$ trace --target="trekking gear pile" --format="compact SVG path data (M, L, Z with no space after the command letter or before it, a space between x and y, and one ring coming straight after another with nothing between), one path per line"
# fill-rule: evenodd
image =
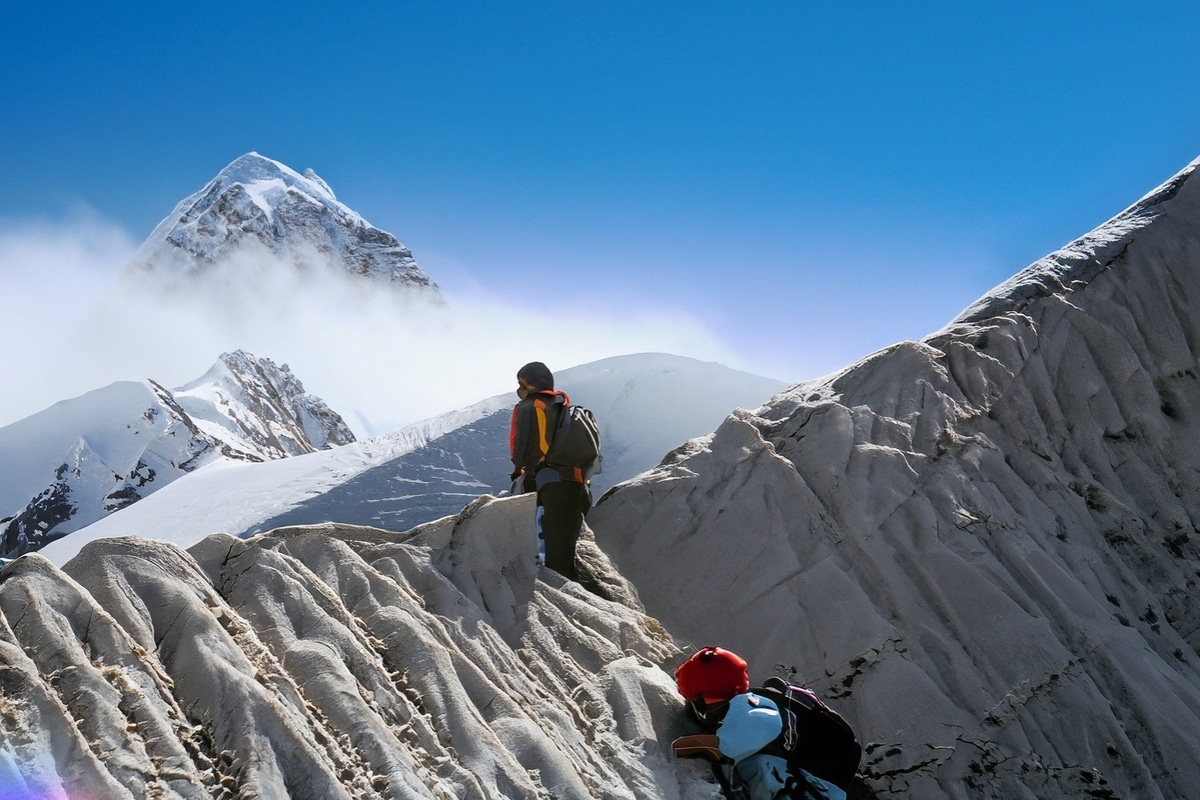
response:
M863 750L850 725L810 690L775 677L768 678L761 687L750 688L746 662L735 654L718 647L706 647L691 656L675 672L677 686L703 733L679 738L673 743L676 756L701 756L713 761L714 772L730 800L844 800L857 771Z

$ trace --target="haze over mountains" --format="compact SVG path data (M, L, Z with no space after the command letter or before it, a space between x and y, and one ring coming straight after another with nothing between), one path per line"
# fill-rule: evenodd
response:
M123 509L197 468L219 462L262 462L347 444L355 438L342 416L304 388L288 366L238 350L223 355L208 373L171 393L154 381L114 383L0 429L4 484L0 492L0 557L20 555ZM389 314L394 318L446 310L435 284L396 237L374 227L336 199L330 187L310 169L304 175L254 152L234 160L201 190L182 200L148 237L121 278L117 290L168 304L185 322L171 321L168 328L188 330L190 320L227 321L233 333L244 330L243 314L286 326L288 314L311 312L304 304L328 288L323 314L352 299L367 317ZM453 513L479 494L506 488L509 467L504 451L508 411L515 397L484 399L467 409L455 409L448 395L443 413L354 452L332 456L343 476L372 469L353 486L340 489L341 501L325 495L318 479L285 500L273 489L275 516L262 518L217 499L198 509L187 499L162 501L174 510L173 531L248 533L273 518L329 519L404 528ZM669 449L712 428L732 407L758 404L784 384L683 358L644 356L637 361L612 359L565 380L609 419L607 472L596 482L598 492L653 465ZM351 360L363 341L314 341L312 347ZM398 349L427 348L436 332L389 346ZM389 372L388 364L369 364L371 372ZM365 508L358 499L364 491L373 501ZM116 525L136 526L139 514Z
M41 252L29 255L29 282L60 302L30 300L13 314L27 333L11 348L4 365L25 378L20 392L0 403L0 426L114 381L152 378L163 386L180 386L204 372L222 352L244 351L290 365L310 389L336 409L357 436L373 435L447 410L439 401L403 390L415 372L430 369L489 325L479 314L459 321L448 317L440 290L403 244L336 199L328 185L310 170L305 174L251 152L238 158L171 210L139 247L115 247L96 233L58 260ZM483 397L504 385L484 380L485 391L464 393L467 398ZM448 374L443 381L448 391L461 390L465 380ZM402 343L427 334L424 348L404 348Z
M860 794L930 798L1187 798L1200 786L1200 623L1195 604L1200 565L1200 322L1200 184L1198 160L1106 225L1019 273L934 335L875 353L831 376L791 387L758 407L732 412L709 433L671 450L660 465L610 489L591 512L580 556L590 592L534 564L530 497L478 497L458 513L401 533L305 516L369 507L387 481L361 483L363 454L386 438L247 467L218 465L190 474L94 527L136 519L137 533L171 539L188 490L245 505L260 522L293 526L245 539L193 530L170 542L104 537L51 559L32 553L0 571L1 780L38 796L305 797L717 798L705 764L670 757L670 740L690 729L669 673L691 647L717 643L747 656L755 684L773 673L809 684L850 720L866 745ZM462 454L465 477L476 424L503 410L500 399L465 410L433 431L410 430L380 464L411 444L444 440L430 471ZM258 492L234 493L253 481L200 480L235 472L265 476ZM310 495L284 518L269 503L289 493ZM634 419L646 404L637 401L614 416ZM449 503L453 475L433 492Z

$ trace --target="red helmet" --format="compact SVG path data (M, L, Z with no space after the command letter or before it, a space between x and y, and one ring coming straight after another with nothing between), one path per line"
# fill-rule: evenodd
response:
M693 655L676 669L675 676L679 692L688 700L700 699L709 705L725 702L749 689L747 662L735 653L718 647L706 647Z

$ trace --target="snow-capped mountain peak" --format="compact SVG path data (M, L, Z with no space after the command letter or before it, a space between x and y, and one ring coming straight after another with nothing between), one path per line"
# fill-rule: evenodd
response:
M300 269L328 266L385 283L437 292L437 286L419 266L410 251L391 234L372 226L359 214L337 200L329 185L310 168L302 174L279 162L252 151L232 161L199 191L182 200L148 237L132 261L126 276L135 280L152 276L172 282L208 272L216 265L246 252L259 261L264 251L293 264Z
M286 366L239 351L224 354L202 378L172 392L152 380L118 382L63 402L0 430L0 556L20 554L88 525L147 496L197 468L218 461L263 462L334 447L355 441L346 423L319 398L309 394Z
M257 358L242 349L231 353L224 353L204 376L174 391L174 399L201 429L228 443L238 442L244 451L262 456L261 460L285 457L350 443L356 438L341 417L330 409L324 401L306 392L303 385L286 364L278 365L266 358Z
M254 152L250 152L236 159L223 169L205 188L199 195L193 195L194 205L211 205L211 201L239 185L263 212L270 215L281 201L284 193L293 192L299 197L331 206L343 216L355 223L365 225L365 221L356 213L336 200L335 196L328 184L309 167L301 174L279 162Z

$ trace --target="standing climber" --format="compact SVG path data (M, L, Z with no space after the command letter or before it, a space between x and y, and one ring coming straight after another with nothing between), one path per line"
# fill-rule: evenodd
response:
M549 466L547 459L560 419L570 404L569 396L554 389L554 376L542 362L530 362L517 372L519 401L513 409L509 439L511 459L515 469L511 476L514 493L537 492L536 528L544 545L545 565L571 580L578 580L575 562L575 551L585 513L590 506L590 495L586 482L578 475Z

